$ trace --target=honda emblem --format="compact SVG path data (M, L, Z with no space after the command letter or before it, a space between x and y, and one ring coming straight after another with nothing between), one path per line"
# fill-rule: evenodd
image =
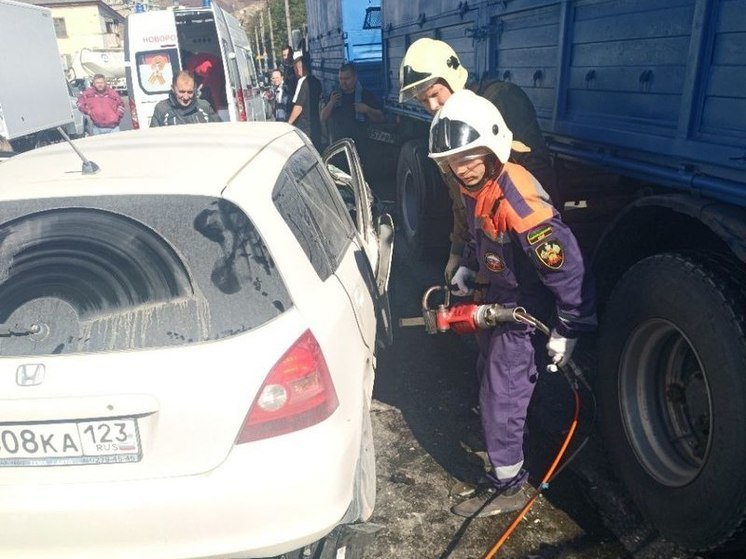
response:
M37 363L33 364L26 364L18 366L16 373L16 381L19 386L34 386L39 385L43 382L45 374L45 365L41 363Z

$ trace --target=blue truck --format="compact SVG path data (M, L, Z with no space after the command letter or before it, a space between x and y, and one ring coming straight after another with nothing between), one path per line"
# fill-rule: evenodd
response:
M415 255L441 254L448 237L449 199L434 167L426 158L430 117L416 105L398 103L398 68L408 46L421 36L445 40L457 51L472 80L493 79L510 81L522 87L533 102L558 174L564 220L572 226L592 266L599 292L598 364L593 386L599 403L600 433L610 461L643 514L667 538L697 553L742 549L746 543L746 65L746 0L382 0L378 2L363 0L306 0L312 69L326 83L336 83L337 68L344 59L354 60L360 20L367 27L366 44L377 32L381 55L358 60L366 68L364 83L383 92L388 123L371 130L371 136L396 152L397 225Z

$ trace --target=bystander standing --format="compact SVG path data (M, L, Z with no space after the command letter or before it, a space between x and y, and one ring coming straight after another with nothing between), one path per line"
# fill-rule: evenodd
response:
M294 57L294 71L298 80L295 93L292 102L292 107L288 122L302 130L311 140L316 149L321 151L321 128L319 110L321 87L320 81L310 73L310 66L301 52L297 52Z
M78 98L77 107L89 119L89 132L93 135L105 134L119 131L119 125L124 115L124 105L120 95L107 84L105 78L102 74L96 74L93 78L92 85L83 91Z
M271 83L271 88L269 89L267 98L272 106L272 116L275 121L286 122L289 117L291 106L291 97L284 79L283 72L279 69L272 70L270 79Z
M293 50L288 44L282 48L282 59L280 68L283 74L283 78L289 94L292 99L297 85L297 80L294 69L293 58Z
M157 103L150 123L150 127L209 122L221 122L220 118L207 101L196 96L196 89L195 79L192 73L188 71L180 71L174 78L168 98Z
M369 122L382 122L385 118L382 110L383 104L372 91L365 89L359 80L357 70L354 63L348 62L340 67L338 77L340 86L332 91L320 112L320 118L322 122L326 122L330 142L334 142L341 138L348 137L353 139L362 158L364 167L368 166L370 147L368 137Z

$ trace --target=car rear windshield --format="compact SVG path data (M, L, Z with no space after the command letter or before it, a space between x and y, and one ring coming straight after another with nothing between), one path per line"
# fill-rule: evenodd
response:
M40 355L127 350L190 344L232 336L260 326L287 310L293 304L259 231L245 213L231 202L202 196L145 196L141 195L37 200L0 203L0 355Z

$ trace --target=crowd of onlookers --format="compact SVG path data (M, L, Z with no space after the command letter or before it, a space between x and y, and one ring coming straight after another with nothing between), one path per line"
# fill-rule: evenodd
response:
M383 121L382 103L378 97L360 83L354 62L344 63L339 69L339 84L325 95L319 80L312 75L307 55L301 51L293 51L289 45L282 49L282 57L279 66L269 72L270 86L263 95L271 108L271 120L289 122L304 132L319 150L323 148L322 125L326 127L326 141L330 143L344 137L352 138L361 152L365 151L368 123ZM193 55L183 69L175 75L168 98L159 102L149 123L150 127L203 122L219 121L213 91L217 85L209 81L209 75L200 69L209 61L193 61ZM126 110L120 94L108 85L104 75L95 75L91 85L80 94L77 105L88 121L87 133L91 135L107 134L118 131Z
M366 159L369 123L383 121L382 103L378 96L360 84L355 63L347 62L339 67L339 82L330 92L323 92L321 83L311 72L307 53L285 46L277 67L268 72L269 84L263 95L267 103L270 120L288 122L303 131L319 151L326 145L345 137L352 138L362 158ZM220 96L219 84L212 83L204 70L210 62L190 56L184 69L174 75L168 97L156 104L153 115L149 123L149 127L221 121L214 100ZM85 117L85 135L101 135L119 131L125 114L125 105L120 93L109 85L104 75L98 73L77 97L77 108ZM9 144L0 147L10 148Z
M282 51L281 64L270 72L270 88L264 96L271 105L272 118L277 121L286 121L302 130L319 150L326 144L345 137L352 138L364 159L367 151L368 123L384 121L381 99L361 84L355 64L350 62L343 63L339 68L338 85L325 94L319 80L311 73L308 56L287 46ZM327 134L321 134L324 127Z

